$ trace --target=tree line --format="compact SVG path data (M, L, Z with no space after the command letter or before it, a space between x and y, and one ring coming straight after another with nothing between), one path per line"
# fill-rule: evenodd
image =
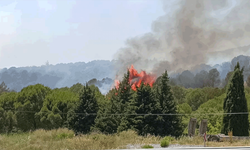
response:
M130 129L137 131L138 134L143 135L151 134L162 136L169 135L177 137L187 133L188 118L196 116L198 120L205 119L209 119L208 130L209 133L223 133L227 134L228 131L234 130L234 135L245 135L249 129L249 119L247 114L238 116L232 115L205 115L206 113L241 112L249 112L250 95L250 91L249 87L244 87L243 72L238 63L234 70L230 75L228 82L223 88L218 88L207 86L200 88L187 88L177 85L172 85L166 71L158 78L152 87L146 84L142 83L140 87L137 87L136 91L132 90L129 81L129 72L125 73L118 89L112 89L104 96L95 85L83 85L78 83L70 87L51 89L41 84L31 85L24 88L19 92L10 91L3 82L0 86L0 133L11 133L32 131L38 129L55 129L63 127L74 130L76 134L85 134L94 131L98 131L109 134L115 133ZM160 115L163 114L177 114L180 113L186 115ZM240 125L236 124L239 122L243 123Z
M118 89L113 89L106 95L102 95L97 87L93 85L89 86L88 84L84 85L78 83L69 88L51 89L41 84L31 85L24 88L19 92L2 92L0 98L0 120L1 118L0 129L0 133L23 132L39 129L54 129L62 127L66 127L72 129L77 133L87 133L93 130L98 130L105 133L114 133L123 131L129 129L133 129L143 135L147 134L168 135L178 136L182 134L181 119L177 116L148 116L143 114L162 114L167 113L177 114L177 108L168 82L169 80L167 70L162 76L160 83L152 88L150 86L143 83L139 88L138 86L136 92L132 90L129 81L129 71L125 75Z

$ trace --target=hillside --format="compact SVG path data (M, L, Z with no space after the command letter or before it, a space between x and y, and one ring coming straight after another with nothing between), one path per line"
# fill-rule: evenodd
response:
M69 87L77 83L81 83L84 84L89 81L89 83L98 86L102 93L106 93L111 87L114 82L116 72L115 67L115 61L96 60L86 63L82 62L63 64L37 66L21 67L17 68L13 67L0 70L0 82L4 82L11 90L20 91L24 87L35 84L40 83L53 89L54 88ZM179 74L170 74L171 78L182 81L177 81L177 84L182 85L186 87L198 87L198 84L190 83L192 81L198 80L198 76L202 71L208 73L210 69L216 68L219 73L220 83L226 78L228 72L232 70L237 61L239 61L241 66L244 66L245 70L244 73L244 77L245 81L250 74L250 56L239 55L231 60L231 62L226 62L212 66L206 64L202 64L194 67L188 71L186 70Z
M54 88L69 87L77 83L82 83L84 84L95 77L97 80L101 80L104 78L114 79L114 74L113 63L112 61L100 60L96 60L87 63L83 62L72 63L64 64L50 65L46 65L38 67L34 66L30 67L21 67L17 68L13 67L9 69L5 68L0 71L0 81L5 83L9 88L16 91L20 91L24 87L35 84L40 83L53 89ZM106 80L108 81L102 84L107 84L111 85L111 80ZM99 84L99 87L103 86Z

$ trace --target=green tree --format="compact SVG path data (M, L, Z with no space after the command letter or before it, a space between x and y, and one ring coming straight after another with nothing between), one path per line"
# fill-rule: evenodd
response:
M133 97L133 92L131 88L130 81L129 82L130 73L128 70L126 75L125 73L122 81L119 85L119 87L117 93L117 98L113 99L118 101L114 101L116 106L112 107L117 111L114 111L120 114L124 114L125 115L119 115L115 116L118 123L118 126L117 131L119 132L127 130L132 128L132 122L131 117L133 117L125 114L131 114L131 109L128 108L131 101Z
M101 133L109 134L116 133L117 131L118 123L114 115L110 115L116 113L115 110L116 112L114 105L115 107L114 103L118 100L115 100L118 98L117 93L118 91L115 89L111 89L107 94L105 98L106 99L106 103L103 103L99 105L99 109L97 113L97 116L95 120L95 126L91 129L93 130L97 130L103 132Z
M96 117L96 113L98 112L98 106L96 97L95 92L94 90L90 90L92 89L87 84L85 85L80 93L80 100L78 104L72 109L68 116L69 127L74 130L75 133L88 133L93 125Z
M197 110L200 105L207 101L207 99L206 94L201 90L203 89L198 89L200 88L196 89L195 89L188 93L186 97L187 101L187 102L191 107L193 111Z
M129 70L124 76L122 81L120 82L119 87L118 89L114 89L109 92L106 97L110 102L109 101L107 106L106 104L106 108L101 108L98 112L97 119L96 117L95 124L95 129L97 129L101 131L101 132L110 133L114 133L123 131L131 128L132 126L131 118L127 115L125 114L130 113L132 113L130 108L129 110L128 107L132 99L133 93L129 80Z
M67 114L72 107L79 101L79 96L68 89L55 89L45 97L41 111L39 113L41 123L43 123L43 128L48 129L54 129L62 127L67 127L68 123L67 122Z
M40 121L40 117L39 114L38 114L43 106L43 102L47 94L51 93L51 89L40 84L35 84L37 85L31 85L22 89L21 92L19 92L16 99L15 108L18 111L16 112L18 128L24 131L33 130L40 128L42 128L42 125Z
M209 87L205 87L200 90L203 91L205 93L207 100L212 99L216 97L220 96L225 93L225 89L223 88L217 88Z
M172 86L171 88L172 94L173 92L174 99L177 104L180 104L185 103L186 97L186 89L184 87L178 86Z
M10 92L9 88L8 88L4 82L3 81L0 85L0 94L4 93L5 92Z
M221 130L221 123L217 121L215 125L214 126L209 122L208 121L208 126L207 129L208 127L208 132L206 133L211 134L219 134Z
M190 104L184 103L177 105L177 112L181 114L185 114L186 115L181 115L182 124L186 127L184 130L184 134L188 134L188 125L191 113L192 113L192 108L188 105Z
M178 111L178 113L183 114L191 114L192 112L192 108L188 105L190 104L185 103L181 103L183 104L178 105L177 109Z
M224 100L223 108L225 113L233 113L244 112L248 113L247 103L244 90L244 86L243 73L244 68L240 69L240 66L238 62L234 69L234 71L231 78L230 77L229 83L227 87L226 97ZM249 136L249 125L248 114L236 114L238 115L232 114L225 114L223 118L223 122L222 133L226 134L227 136L228 132L228 131L232 131L234 136Z
M195 114L191 117L193 117L197 118L198 123L199 122L203 119L207 119L209 124L208 129L208 133L214 133L216 130L216 134L219 134L218 130L219 131L221 131L221 126L218 126L218 122L220 125L222 122L222 117L224 116L219 113L223 113L223 101L225 97L226 94L225 93L221 95L221 96L213 98L202 104L200 106L196 111L191 114ZM209 113L215 113L212 115L208 115L206 114L211 114Z
M16 100L16 97L17 93L13 92L9 92L11 93L3 93L0 97L0 133L9 133L13 131L16 127L17 124L16 119L14 104Z
M171 93L171 88L169 84L169 79L167 71L165 71L162 75L160 82L156 87L156 100L159 105L159 113L164 114L177 114L177 109L172 92ZM182 133L183 127L182 129L181 118L177 115L164 115L160 117L157 120L158 127L156 133L158 135L164 136L165 135L180 136Z
M95 92L95 96L97 100L99 106L100 104L100 106L107 102L106 98L105 100L105 97L100 91L98 87L94 85L91 85L89 86L91 90Z
M80 83L76 83L78 84L74 84L74 85L70 87L70 91L75 92L73 93L79 94L84 86Z
M135 111L130 111L140 115L132 116L130 116L133 123L132 122L133 125L132 130L133 128L141 135L154 134L158 126L156 122L157 116L153 115L145 115L148 114L153 114L157 113L157 108L159 108L154 98L154 95L152 89L149 85L144 85L144 83L141 83L141 86L138 88L137 86L137 92L135 93L135 97L132 101L131 104L131 108Z

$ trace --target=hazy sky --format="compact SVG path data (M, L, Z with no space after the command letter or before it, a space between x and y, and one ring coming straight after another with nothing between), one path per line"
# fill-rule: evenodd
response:
M164 13L160 0L14 0L0 0L0 68L8 68L12 66L18 67L21 66L40 66L45 64L48 59L50 64L77 62L82 61L86 62L99 59L111 60L115 52L120 48L124 46L124 42L129 38L135 37L151 31L151 23Z

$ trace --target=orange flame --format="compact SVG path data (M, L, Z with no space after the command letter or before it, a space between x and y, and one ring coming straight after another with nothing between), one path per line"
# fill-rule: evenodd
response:
M115 80L115 86L117 90L119 87L120 81L119 80Z
M148 84L152 87L154 82L155 82L156 78L156 76L151 74L147 74L145 71L141 71L138 75L138 73L136 69L135 70L133 65L132 64L129 70L130 75L129 76L129 81L131 85L131 88L135 91L136 91L136 87L140 87L141 83L143 82L145 85ZM119 84L120 84L119 80L115 80L115 86L117 90L119 88Z

